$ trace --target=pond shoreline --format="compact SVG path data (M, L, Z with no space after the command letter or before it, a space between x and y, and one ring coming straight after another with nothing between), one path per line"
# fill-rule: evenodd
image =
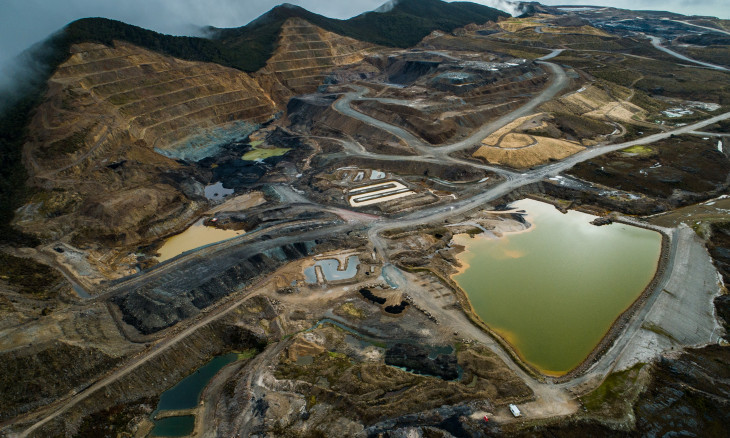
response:
M664 276L669 262L670 248L670 237L663 231L651 226L651 224L643 224L618 218L616 222L657 232L661 235L660 249L653 275L648 283L641 292L612 322L600 340L580 363L563 375L552 375L544 372L526 361L514 346L513 346L479 317L467 294L452 277L463 271L462 267L440 267L432 264L426 268L419 268L427 270L435 275L454 290L457 300L465 314L471 322L490 335L509 355L516 364L538 381L549 381L553 383L564 383L582 375L609 350L636 312L641 309L649 297L653 295ZM455 248L457 254L464 252L467 248Z

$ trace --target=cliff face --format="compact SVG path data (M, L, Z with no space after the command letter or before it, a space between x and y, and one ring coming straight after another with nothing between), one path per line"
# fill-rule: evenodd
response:
M106 244L134 245L185 226L205 205L198 169L191 163L217 153L222 144L245 137L274 116L293 95L315 91L329 71L339 66L361 61L370 45L323 30L299 18L286 20L280 32L278 48L263 70L250 74L216 64L181 60L118 41L112 47L94 43L72 45L70 57L52 75L44 102L39 106L30 126L30 136L24 147L24 159L32 185L42 188L16 215L15 225L26 231L51 240L75 233L80 243L104 239Z

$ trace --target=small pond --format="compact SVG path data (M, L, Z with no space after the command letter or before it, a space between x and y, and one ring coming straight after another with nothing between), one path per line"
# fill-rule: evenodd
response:
M317 280L315 267L319 266L323 274L326 281L334 281L350 279L356 276L360 262L358 256L352 255L347 258L347 267L343 270L339 270L340 262L336 259L330 259L318 260L314 266L309 267L304 270L305 280L308 284L316 284Z
M244 234L244 230L226 230L203 225L203 218L182 232L167 239L163 245L157 252L160 254L157 258L161 262L171 259L187 251L222 241Z
M221 356L217 356L169 389L160 396L157 408L152 415L152 419L160 411L191 409L197 406L203 391L210 381L222 368L238 359L240 354L231 353ZM195 417L190 415L163 418L159 420L154 420L155 426L152 432L152 436L186 436L193 431Z

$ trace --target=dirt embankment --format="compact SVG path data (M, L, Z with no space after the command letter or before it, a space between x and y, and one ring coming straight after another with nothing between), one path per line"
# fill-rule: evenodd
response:
M366 150L380 154L405 155L415 155L414 151L399 138L381 129L335 111L331 106L338 96L332 95L308 95L295 97L289 101L287 106L288 118L294 130L311 133L312 136L333 137L337 138L344 136L360 143Z
M39 436L76 435L83 419L97 412L117 406L134 406L156 398L161 393L213 357L231 351L241 351L253 348L262 349L268 338L278 339L281 335L275 323L268 324L269 329L265 331L260 321L274 321L279 313L268 299L253 298L241 305L239 312L230 314L220 321L204 326L153 359L146 362L137 369L86 398L68 411L36 430L32 436ZM125 424L123 429L133 429L137 424Z
M69 58L50 77L48 92L30 125L28 142L24 145L24 163L30 174L30 183L39 189L15 220L16 226L43 239L74 239L77 245L95 244L102 240L106 246L133 246L180 229L193 221L207 204L201 189L207 177L178 159L190 163L215 155L222 145L246 137L262 123L273 119L293 94L314 92L328 74L340 66L359 63L373 46L323 30L301 19L289 19L282 27L277 49L261 72L250 74L215 64L181 60L123 42L110 45L83 43L72 46Z
M722 276L725 288L730 284L730 222L712 224L712 233L707 243L708 250L713 259L715 265ZM725 294L718 296L715 300L715 306L717 314L726 331L725 338L730 340L730 295L725 289Z
M505 436L520 438L534 437L543 438L559 436L599 436L606 437L688 435L714 437L727 436L730 431L730 416L726 407L730 398L730 350L726 347L710 346L660 358L656 364L648 366L648 383L637 382L624 372L611 375L591 397L596 397L598 402L611 405L617 403L638 385L643 386L635 398L635 404L628 406L628 410L619 419L612 416L596 417L590 408L585 414L533 424L528 428L506 431Z
M2 354L0 391L3 395L0 404L0 420L6 420L49 403L89 381L89 376L97 376L110 369L119 363L119 358L114 358L95 348L86 348L59 341L34 344L33 346Z
M278 39L276 51L267 62L266 66L254 75L256 79L276 102L286 103L292 96L315 92L333 70L339 67L358 63L364 59L367 53L377 48L373 45L326 31L300 18L290 18L283 25Z
M27 315L24 321L6 325L0 329L0 391L3 395L0 405L0 422L51 402L72 391L77 391L89 385L102 373L139 350L141 346L131 344L121 336L105 305L100 303L80 309L60 296L53 305L47 304L53 310L31 318Z
M258 278L272 272L286 264L325 250L342 242L335 236L319 241L310 241L304 240L282 245L266 244L266 241L234 250L227 256L218 256L217 266L205 268L191 264L186 265L183 272L191 273L189 277L167 281L156 281L134 290L115 296L111 301L119 310L122 320L129 326L124 326L125 331L133 338L156 333L195 315L233 292L253 283Z

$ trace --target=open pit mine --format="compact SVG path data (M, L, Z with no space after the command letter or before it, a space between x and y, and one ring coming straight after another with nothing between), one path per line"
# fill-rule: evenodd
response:
M172 37L101 17L76 20L25 54L46 67L17 92L3 98L0 269L0 437L378 437L730 436L730 298L724 284L730 277L730 21L714 18L600 7L556 7L516 2L520 17L474 3L433 0L398 0L347 20L334 20L286 3L237 29L209 29L205 38Z

